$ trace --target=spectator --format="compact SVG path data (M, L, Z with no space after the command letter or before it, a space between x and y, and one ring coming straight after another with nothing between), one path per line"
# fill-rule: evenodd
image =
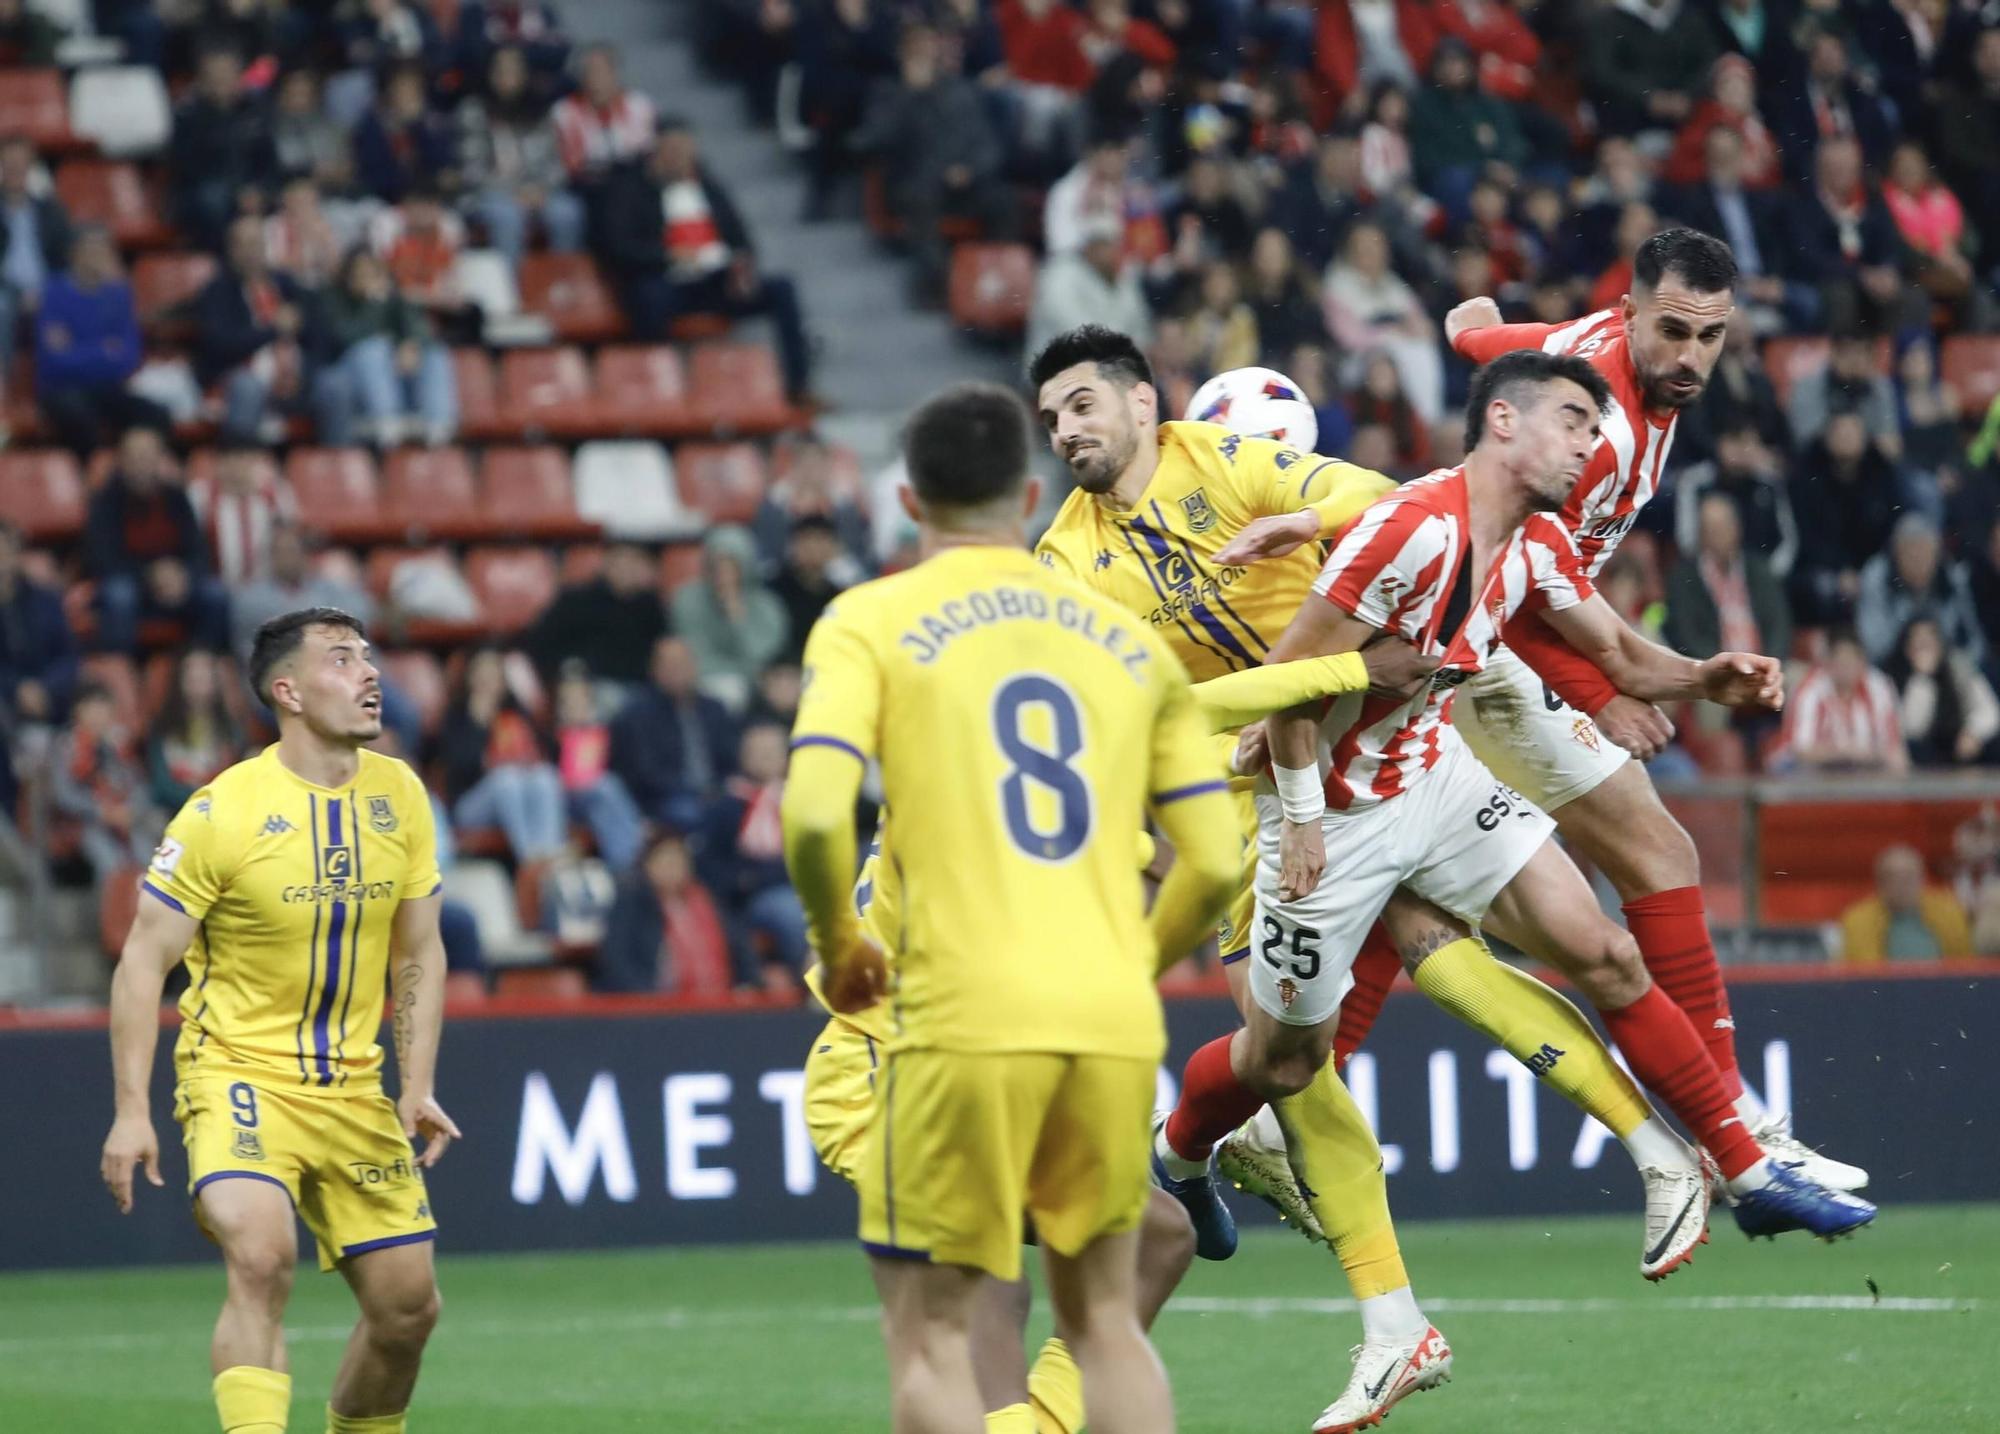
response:
M1386 432L1392 443L1389 471L1407 477L1423 473L1429 465L1431 442L1430 430L1404 393L1400 373L1389 353L1378 349L1361 358L1361 381L1346 401L1356 428L1376 428Z
M204 51L198 62L194 92L175 112L169 164L172 173L175 221L204 248L222 249L232 219L247 212L246 200L275 182L279 170L271 130L258 98L244 91L242 55L230 44L214 44Z
M672 320L687 313L769 317L773 323L788 391L795 400L807 398L810 357L796 290L790 278L762 273L749 233L726 187L700 160L694 133L683 119L663 119L650 156L643 167L618 178L605 201L606 259L621 279L633 330L640 338L665 339Z
M1873 166L1885 160L1896 125L1892 111L1854 75L1844 35L1833 28L1816 28L1807 37L1804 73L1787 84L1774 86L1768 101L1786 164L1795 183L1811 183L1810 156L1830 138L1850 138L1858 142L1864 159Z
M1704 523L1700 512L1711 498L1727 499L1734 509L1739 540L1744 550L1768 564L1768 571L1781 580L1790 573L1798 548L1798 528L1788 493L1783 458L1762 439L1754 420L1741 412L1730 417L1716 446L1716 458L1684 469L1675 488L1675 539L1684 554L1697 552ZM1776 647L1732 650L1779 651Z
M1789 221L1794 265L1790 277L1820 287L1827 324L1835 333L1882 332L1895 328L1905 309L1899 236L1889 210L1864 179L1861 148L1850 136L1836 136L1821 142L1814 165L1814 182L1793 196Z
M1742 189L1764 192L1776 188L1783 179L1777 143L1759 114L1756 69L1739 54L1729 53L1716 60L1711 74L1711 96L1701 101L1677 135L1662 176L1674 185L1693 186L1702 183L1706 174L1713 183L1714 160L1709 137L1719 129L1735 136L1733 183ZM1744 255L1738 246L1739 266Z
M1136 18L1131 14L1129 0L1087 0L1084 8L1085 22L1079 42L1095 70L1102 71L1122 54L1132 54L1151 66L1163 69L1172 67L1177 56L1174 46L1161 29L1147 20Z
M1686 551L1668 576L1666 639L1677 650L1700 661L1723 651L1763 653L1784 657L1791 651L1791 617L1779 580L1761 555L1745 551L1738 507L1728 494L1712 490L1699 502L1698 545Z
M1901 695L1900 722L1914 764L1919 767L1946 768L1983 763L1990 744L2000 732L2000 699L1977 665L1965 652L1950 648L1936 619L1919 615L1902 631L1896 649L1884 663L1884 671Z
M77 690L69 728L60 739L49 768L51 806L56 813L80 825L80 848L96 882L102 882L119 869L143 867L165 822L148 803L146 780L136 759L131 736L119 726L111 693L99 683L86 681Z
M775 991L790 990L808 960L804 914L785 867L780 813L788 758L788 733L772 724L747 727L741 740L739 774L725 780L723 791L708 807L696 867L740 932L737 942L739 978ZM760 974L747 958L756 945L765 953Z
M451 125L430 110L423 69L407 64L390 72L381 101L369 111L355 132L355 160L359 184L366 193L393 205L415 189L455 188L457 157Z
M465 99L458 107L460 176L468 196L468 212L482 223L493 246L517 269L525 251L530 219L538 222L552 251L575 252L582 248L585 236L584 204L569 190L558 137L546 99L531 89L527 60L521 48L505 47L494 52L487 72L485 94Z
M1973 281L1972 265L1961 250L1966 240L1965 213L1957 197L1936 178L1921 143L1905 138L1894 146L1881 196L1904 242L1914 254L1914 278L1934 299L1955 303L1967 297Z
M578 65L579 87L556 103L552 112L562 161L572 187L584 205L592 227L600 217L595 210L604 197L606 183L615 173L644 159L655 142L656 116L652 101L642 93L622 86L614 50L607 45L593 45L582 51ZM657 229L657 219L646 226L649 233Z
M665 992L679 995L718 997L729 991L733 980L728 938L713 896L696 877L685 837L670 831L652 839L635 871L623 880L593 966L593 988L607 992Z
M348 256L327 302L327 329L336 367L359 412L358 434L364 441L387 447L416 437L433 447L448 443L458 427L454 370L449 351L434 338L425 315L397 291L384 263L366 248L357 248Z
M71 247L69 273L53 275L43 290L35 321L35 377L38 403L61 441L82 456L101 445L106 434L137 425L165 428L172 422L166 409L129 389L128 382L140 366L143 354L131 287L124 279L110 234L99 226L84 226L77 231Z
M415 68L421 74L423 64L434 56L437 40L428 16L401 0L365 0L337 25L337 40L346 68L371 75L399 67Z
M1633 202L1622 207L1614 233L1616 255L1611 264L1600 273L1590 291L1586 306L1594 312L1616 307L1632 286L1636 253L1640 245L1660 228L1658 217L1651 206L1643 202Z
M746 717L748 723L774 723L790 733L795 724L803 688L802 670L797 665L781 663L766 668L758 677L757 691Z
M1852 906L1842 915L1840 960L1852 964L1878 965L1885 962L1930 961L1973 954L1967 914L1948 889L1927 886L1923 856L1913 847L1898 843L1882 850L1875 864L1876 893Z
M843 587L867 577L872 550L866 504L867 496L857 471L837 468L832 448L816 435L807 434L788 439L780 450L783 461L772 484L767 488L753 525L760 563L768 568L782 562L794 523L807 515L826 518L840 539L841 552L834 569Z
M648 819L661 826L686 830L696 824L703 804L735 768L738 734L726 707L699 691L700 669L693 648L681 637L663 637L654 645L648 686L635 693L612 721L611 765Z
M591 832L600 857L615 874L628 870L638 857L643 837L643 819L624 784L610 769L611 731L602 714L600 696L585 665L571 658L557 683L555 702L557 761L571 819L582 822Z
M286 72L276 86L271 126L272 145L276 171L285 183L308 179L323 192L350 198L354 192L356 179L352 141L349 132L324 110L318 75L310 68L301 67Z
M1947 472L1965 466L1959 430L1959 406L1957 393L1938 379L1935 343L1927 336L1910 339L1902 345L1897 359L1894 385L1900 430L1900 453L1905 468L1925 482L1949 488L1954 482ZM1975 519L1958 531L1981 532L1987 524Z
M501 828L515 862L527 865L558 859L568 854L565 800L560 774L550 760L549 747L522 703L510 690L500 649L489 644L471 652L438 734L436 750L446 796L456 828Z
M1791 576L1795 616L1809 625L1850 620L1863 565L1879 551L1889 531L1906 506L1906 493L1898 474L1877 448L1871 445L1859 414L1839 412L1827 423L1825 434L1802 458L1790 477L1791 503L1800 531L1800 550Z
M57 63L57 49L64 37L62 28L47 16L28 7L25 0L0 0L0 66L8 69L49 67Z
M256 630L270 618L306 607L333 607L349 613L366 623L373 623L375 603L365 590L328 573L313 570L311 545L306 532L292 521L278 521L269 532L269 573L261 578L253 577L231 590L231 651L242 661L247 659ZM390 685L384 682L385 698Z
M770 587L787 614L790 636L782 660L793 665L801 663L807 635L826 607L844 586L836 574L842 551L835 526L825 517L808 515L793 522L785 563L773 579Z
M1320 140L1310 163L1293 165L1283 188L1272 198L1271 225L1297 248L1300 263L1321 272L1344 244L1348 227L1368 211L1362 199L1361 145L1355 135L1335 133Z
M1616 259L1615 232L1628 204L1653 202L1656 194L1654 168L1645 151L1629 139L1608 135L1597 147L1595 168L1580 186L1573 186L1575 215L1567 262L1582 274L1594 274Z
M1981 237L1981 266L1990 277L2000 261L2000 245L1993 236L2000 235L2000 151L1991 140L2000 130L2000 25L1989 24L1979 32L1973 44L1970 72L1943 86L1937 103L1939 163L1956 194L1965 202L1971 226Z
M198 648L182 651L177 657L167 698L148 728L147 747L151 804L166 812L177 812L198 789L244 756L247 744L225 701L218 661L213 652Z
M68 216L54 196L34 194L32 184L37 155L28 140L17 136L0 139L0 225L4 225L4 252L0 252L0 381L5 378L12 361L21 313L35 311L46 283L71 250Z
M1767 75L1789 75L1799 61L1793 37L1795 8L1788 0L1720 0L1704 9L1715 42L1722 51L1743 57Z
M1755 429L1761 442L1779 458L1794 450L1790 426L1766 368L1751 324L1732 323L1725 334L1723 352L1711 374L1709 389L1702 403L1683 415L1675 452L1701 459L1715 456L1718 435L1746 424Z
M1398 8L1398 29L1413 65L1420 71L1430 70L1436 49L1447 37L1464 43L1474 57L1482 90L1508 101L1531 101L1543 46L1521 13L1509 5L1488 3L1483 0L1439 0L1430 4Z
M1131 240L1130 221L1144 205L1144 190L1131 176L1131 142L1126 136L1100 136L1094 139L1084 157L1049 190L1044 213L1044 245L1049 258L1079 252L1093 234L1114 223L1120 232L1122 257L1139 257Z
M1283 372L1294 381L1313 408L1318 432L1316 451L1325 454L1347 453L1353 437L1354 423L1352 413L1335 387L1331 375L1331 367L1326 348L1319 343L1298 346L1286 359Z
M1360 137L1360 159L1362 183L1367 192L1380 200L1405 201L1415 194L1415 172L1411 139L1412 105L1407 89L1385 82L1377 85L1368 106L1368 118Z
M1039 274L1027 329L1027 351L1032 353L1059 333L1079 323L1097 323L1129 335L1142 344L1150 341L1154 321L1137 266L1122 257L1123 223L1100 215L1088 221L1084 245L1078 251L1050 253Z
M1779 764L1809 771L1902 774L1909 769L1909 755L1900 727L1900 699L1890 679L1870 665L1860 641L1851 631L1841 630L1830 639L1824 663L1809 671L1788 703L1783 756Z
M1937 623L1951 648L1977 661L1984 661L1986 646L1964 568L1944 558L1941 535L1933 519L1916 512L1905 512L1897 519L1888 549L1871 557L1860 571L1855 626L1872 662L1883 663L1890 657L1907 625L1921 616Z
M1628 136L1647 130L1676 130L1692 116L1696 98L1716 57L1715 43L1705 22L1683 0L1621 0L1594 13L1585 23L1582 62L1584 89L1594 106L1601 126L1610 134Z
M588 674L597 681L630 686L644 682L657 644L667 633L666 610L660 596L657 564L647 549L632 541L614 541L607 546L601 572L585 582L565 586L525 635L523 644L548 682L568 660L580 661Z
M289 273L271 268L266 261L262 220L246 214L230 225L227 263L196 296L194 357L197 376L204 386L223 385L223 432L236 441L255 442L268 431L274 440L283 430L278 414L299 410L310 400L317 419L319 441L330 446L347 442L351 411L344 387L319 367L325 341L316 302Z
M1001 179L1002 149L981 95L967 79L944 72L938 32L924 25L912 25L902 34L900 78L878 83L865 122L853 139L854 148L883 162L889 203L906 227L916 264L915 281L920 301L928 305L944 295L949 253L940 225L949 216L975 219L988 239L1005 239L1012 233L1011 198Z
M23 538L18 528L0 519L0 818L15 811L16 788L10 755L25 731L56 727L67 720L78 677L79 666L76 643L65 616L61 593L30 578L23 568Z
M1463 41L1448 37L1436 46L1428 86L1418 92L1412 106L1409 135L1418 180L1425 192L1438 200L1452 219L1461 222L1467 217L1470 189L1484 177L1511 188L1519 168L1527 162L1530 152L1508 104L1478 90L1471 49Z
M168 619L180 624L194 644L218 648L227 637L228 595L209 569L206 545L186 491L169 477L166 447L158 432L147 428L132 428L120 440L115 467L91 499L83 542L85 574L95 583L98 615L97 646L105 652L136 652L141 619Z
M1253 231L1249 215L1241 200L1230 191L1232 173L1225 163L1211 156L1198 156L1191 161L1183 177L1181 197L1167 212L1168 230L1177 236L1191 224L1199 230L1201 253L1208 259L1222 259L1234 264L1248 257Z
M690 645L706 682L728 695L734 706L746 699L756 672L783 653L790 637L784 604L754 577L755 545L750 533L740 526L724 525L711 529L704 540L703 574L699 580L686 584L672 595L671 626Z
M1473 185L1468 200L1469 219L1463 232L1462 247L1477 251L1491 266L1491 276L1483 286L1460 290L1468 297L1498 293L1517 295L1530 275L1534 256L1527 236L1509 215L1509 190L1488 177Z
M1407 46L1403 22L1414 17L1414 7L1400 7L1391 0L1337 0L1319 5L1314 65L1333 94L1345 100L1389 87L1404 91L1416 87L1420 75ZM1408 38L1417 38L1413 27Z
M1878 341L1865 335L1846 332L1833 338L1827 367L1803 375L1793 384L1789 402L1789 425L1799 444L1809 444L1821 436L1833 414L1849 412L1859 415L1873 443L1892 456L1900 451L1900 430L1894 389L1878 358Z
M504 48L518 49L523 53L540 92L551 93L559 84L570 59L571 43L553 6L538 0L485 0L478 16L479 32L469 39L467 74L484 74L483 52Z
M1719 124L1706 130L1701 158L1702 168L1695 182L1662 197L1669 212L1689 226L1727 240L1738 263L1738 300L1746 302L1752 323L1769 333L1785 326L1808 328L1818 318L1818 292L1810 285L1787 283L1779 267L1788 260L1782 197L1750 183L1745 142L1739 129Z
M1235 268L1227 261L1215 260L1202 267L1198 301L1186 321L1197 367L1212 374L1249 366L1259 358L1261 349L1254 312L1242 301Z
M465 225L445 204L435 189L413 189L399 206L379 210L370 223L370 242L402 295L427 314L443 339L475 345L481 342L482 314L460 288L456 261L465 244Z
M270 577L274 535L280 527L296 521L296 502L291 489L262 450L245 444L224 442L215 452L212 474L188 484L189 497L213 551L217 573L232 590Z
M810 223L827 217L839 180L849 171L851 137L863 123L871 90L879 82L894 80L898 69L895 18L885 0L826 0L823 4L804 8L796 36L801 75L800 109L817 138L811 156L811 187L805 217Z
M1388 240L1381 226L1365 221L1352 226L1342 258L1329 267L1324 284L1324 302L1328 329L1342 347L1356 354L1384 348L1397 366L1404 392L1427 426L1441 416L1443 401L1443 368L1435 328L1411 286L1391 270Z
M1083 48L1083 15L1061 0L1000 0L994 11L1002 43L1006 74L1012 78L1007 92L1018 111L1019 144L1031 155L1067 160L1079 146L1080 98L1093 82L1093 67Z
M300 176L286 181L278 211L263 221L265 257L270 266L293 275L305 288L316 290L333 280L346 247L331 215L326 210L316 183Z

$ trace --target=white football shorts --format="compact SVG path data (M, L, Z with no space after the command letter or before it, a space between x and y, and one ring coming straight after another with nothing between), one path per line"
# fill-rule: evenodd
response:
M1468 679L1455 694L1451 718L1470 750L1495 776L1549 813L1591 792L1630 760L1630 753L1604 736L1591 718L1563 701L1525 661L1503 646L1494 651L1484 670Z

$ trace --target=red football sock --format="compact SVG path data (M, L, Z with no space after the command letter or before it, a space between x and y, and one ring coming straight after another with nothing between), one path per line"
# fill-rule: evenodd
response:
M1370 1033L1401 967L1396 951L1383 927L1378 923L1371 927L1352 967L1354 986L1342 1000L1333 1048L1336 1070L1342 1070Z
M1735 1178L1761 1159L1764 1153L1736 1113L1713 1061L1688 1017L1656 983L1637 1001L1622 1009L1602 1011L1606 1026L1640 1083L1653 1091L1716 1159L1725 1178Z
M1217 1142L1244 1123L1266 1103L1263 1097L1242 1084L1233 1073L1230 1054L1231 1036L1223 1036L1201 1046L1185 1065L1179 1102L1165 1124L1166 1141L1176 1154L1190 1160L1205 1160Z
M1685 887L1644 896L1624 906L1627 927L1641 948L1644 964L1656 982L1687 1015L1707 1047L1722 1078L1726 1095L1733 1101L1744 1092L1736 1055L1734 1026L1725 985L1706 922L1701 892L1698 887Z

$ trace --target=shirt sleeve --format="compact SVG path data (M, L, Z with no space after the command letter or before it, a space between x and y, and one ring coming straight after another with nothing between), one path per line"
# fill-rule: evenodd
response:
M1405 615L1419 608L1419 575L1428 568L1435 574L1447 545L1444 526L1419 507L1392 497L1369 508L1335 548L1314 584L1314 592L1377 629L1395 630Z
M803 690L793 730L792 748L819 746L845 751L865 763L877 753L881 703L882 664L874 646L854 620L852 603L837 603L825 610L808 637L803 656Z
M1393 478L1338 459L1303 453L1268 439L1238 438L1233 465L1256 513L1263 517L1311 510L1319 516L1319 536L1329 538L1397 486Z
M1522 545L1533 594L1539 605L1554 611L1563 611L1581 604L1595 595L1595 589L1573 535L1564 524L1543 513L1531 517L1522 529L1518 540Z
M442 883L434 810L428 791L413 769L405 766L407 793L401 803L407 825L405 875L398 894L399 899L410 900L427 898L441 891Z
M1154 722L1150 800L1157 807L1210 793L1227 791L1227 773L1219 766L1211 730L1203 719L1181 662L1161 644L1156 644L1156 661L1164 682Z
M224 850L223 829L214 810L212 789L205 787L194 793L169 825L142 878L142 890L196 921L203 919L225 889L231 874Z
M1321 697L1368 690L1369 678L1362 654L1352 652L1256 667L1228 673L1196 685L1191 689L1210 732L1230 732L1282 710Z
M1509 352L1531 349L1543 348L1550 336L1558 331L1558 326L1534 323L1494 325L1462 331L1452 342L1452 348L1458 355L1478 364L1483 364Z

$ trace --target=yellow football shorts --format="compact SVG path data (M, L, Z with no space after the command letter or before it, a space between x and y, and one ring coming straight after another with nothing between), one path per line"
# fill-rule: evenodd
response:
M863 1142L875 1116L875 1079L883 1053L879 1043L842 1020L830 1019L813 1043L804 1068L804 1120L815 1151L827 1169L852 1184L856 1178Z
M1045 1247L1074 1256L1097 1238L1136 1229L1148 1200L1151 1109L1155 1091L1155 1062L1118 1057L1032 1053L963 1053L916 1049L889 1054L877 1076L879 1112L858 1172L861 1242L874 1255L974 1267L1005 1281L1020 1277L1024 1213Z
M188 1156L191 1200L209 1183L230 1178L260 1179L282 1187L318 1242L320 1269L330 1272L343 1260L377 1249L435 1238L436 1227L423 1178L393 1103L381 1092L334 1097L302 1095L278 1085L219 1077L183 1080L176 1088L175 1117L181 1125Z

